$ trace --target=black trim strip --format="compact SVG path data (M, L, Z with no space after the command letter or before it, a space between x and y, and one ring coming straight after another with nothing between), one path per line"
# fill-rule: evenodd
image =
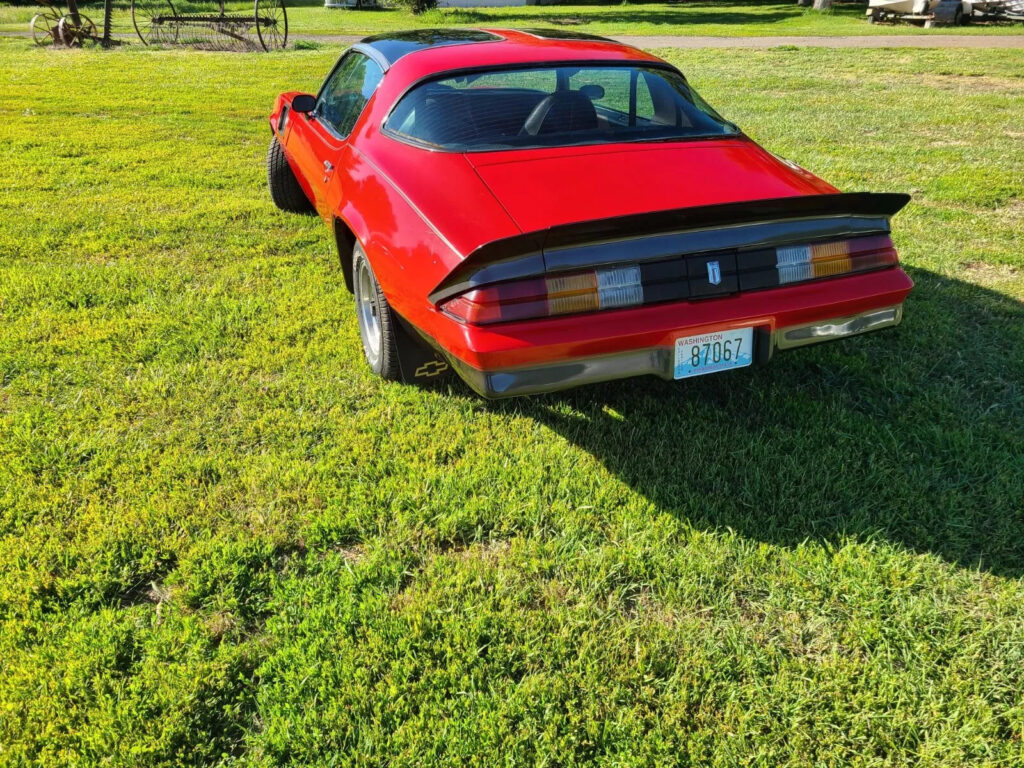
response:
M701 206L569 224L497 240L475 249L428 296L435 305L458 293L486 283L614 263L653 261L691 253L762 247L843 236L889 232L888 219L904 207L911 197L895 193L837 193Z
M590 245L543 248L547 271L557 271L617 263L627 260L641 262L679 254L726 250L740 248L765 248L793 242L796 236L802 241L833 239L844 236L889 232L888 219L882 216L833 216L798 220L762 222L613 240Z

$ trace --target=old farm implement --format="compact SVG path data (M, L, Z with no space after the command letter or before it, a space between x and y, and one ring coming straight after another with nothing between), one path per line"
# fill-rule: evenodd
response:
M104 38L109 41L109 19L106 13L104 19L104 32L101 36L95 23L87 16L79 10L76 0L67 0L66 10L59 7L50 0L36 0L44 8L31 19L30 26L33 39L37 45L63 45L71 47L79 46L87 40L100 40ZM106 6L109 10L109 0Z
M112 21L115 0L105 0L101 17L91 11L101 22L100 27L79 8L78 0L36 0L44 8L32 18L30 25L33 38L38 45L79 46L90 40L106 46L124 42L112 36L112 30L130 34L132 28L145 45L177 45L216 50L272 50L286 47L288 32L288 22L283 0L254 0L252 7L236 3L226 9L224 0L204 5L183 0L132 0L130 7L131 27L128 27L124 6L117 16L122 25L116 28ZM58 5L59 1L66 2L66 8Z
M187 45L199 48L249 50L261 47L267 51L284 48L287 42L288 28L287 16L283 0L255 0L252 10L226 12L224 0L219 0L216 12L199 7L195 4L179 2L177 6L169 0L133 0L131 6L132 22L139 37L146 45Z

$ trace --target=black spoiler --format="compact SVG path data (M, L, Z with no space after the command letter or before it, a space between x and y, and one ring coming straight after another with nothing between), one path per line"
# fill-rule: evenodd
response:
M860 192L801 196L690 207L573 223L493 241L474 250L432 291L429 298L435 304L458 293L481 284L615 262L650 260L688 253L739 247L753 247L800 240L889 231L888 220L910 202L909 194Z

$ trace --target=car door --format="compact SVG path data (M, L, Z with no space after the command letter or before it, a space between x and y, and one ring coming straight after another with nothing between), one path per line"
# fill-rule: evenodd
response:
M330 193L336 191L338 181L335 176L342 159L349 135L359 116L383 77L383 70L378 64L360 51L350 50L341 59L320 89L315 109L304 119L294 119L287 140L287 146L292 157L314 193L314 203L320 216L329 222L331 214Z

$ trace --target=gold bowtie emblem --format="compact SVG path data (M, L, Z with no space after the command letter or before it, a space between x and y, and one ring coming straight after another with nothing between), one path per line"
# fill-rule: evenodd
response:
M432 360L425 363L416 369L414 375L416 377L431 377L436 376L448 369L449 365L445 362Z

